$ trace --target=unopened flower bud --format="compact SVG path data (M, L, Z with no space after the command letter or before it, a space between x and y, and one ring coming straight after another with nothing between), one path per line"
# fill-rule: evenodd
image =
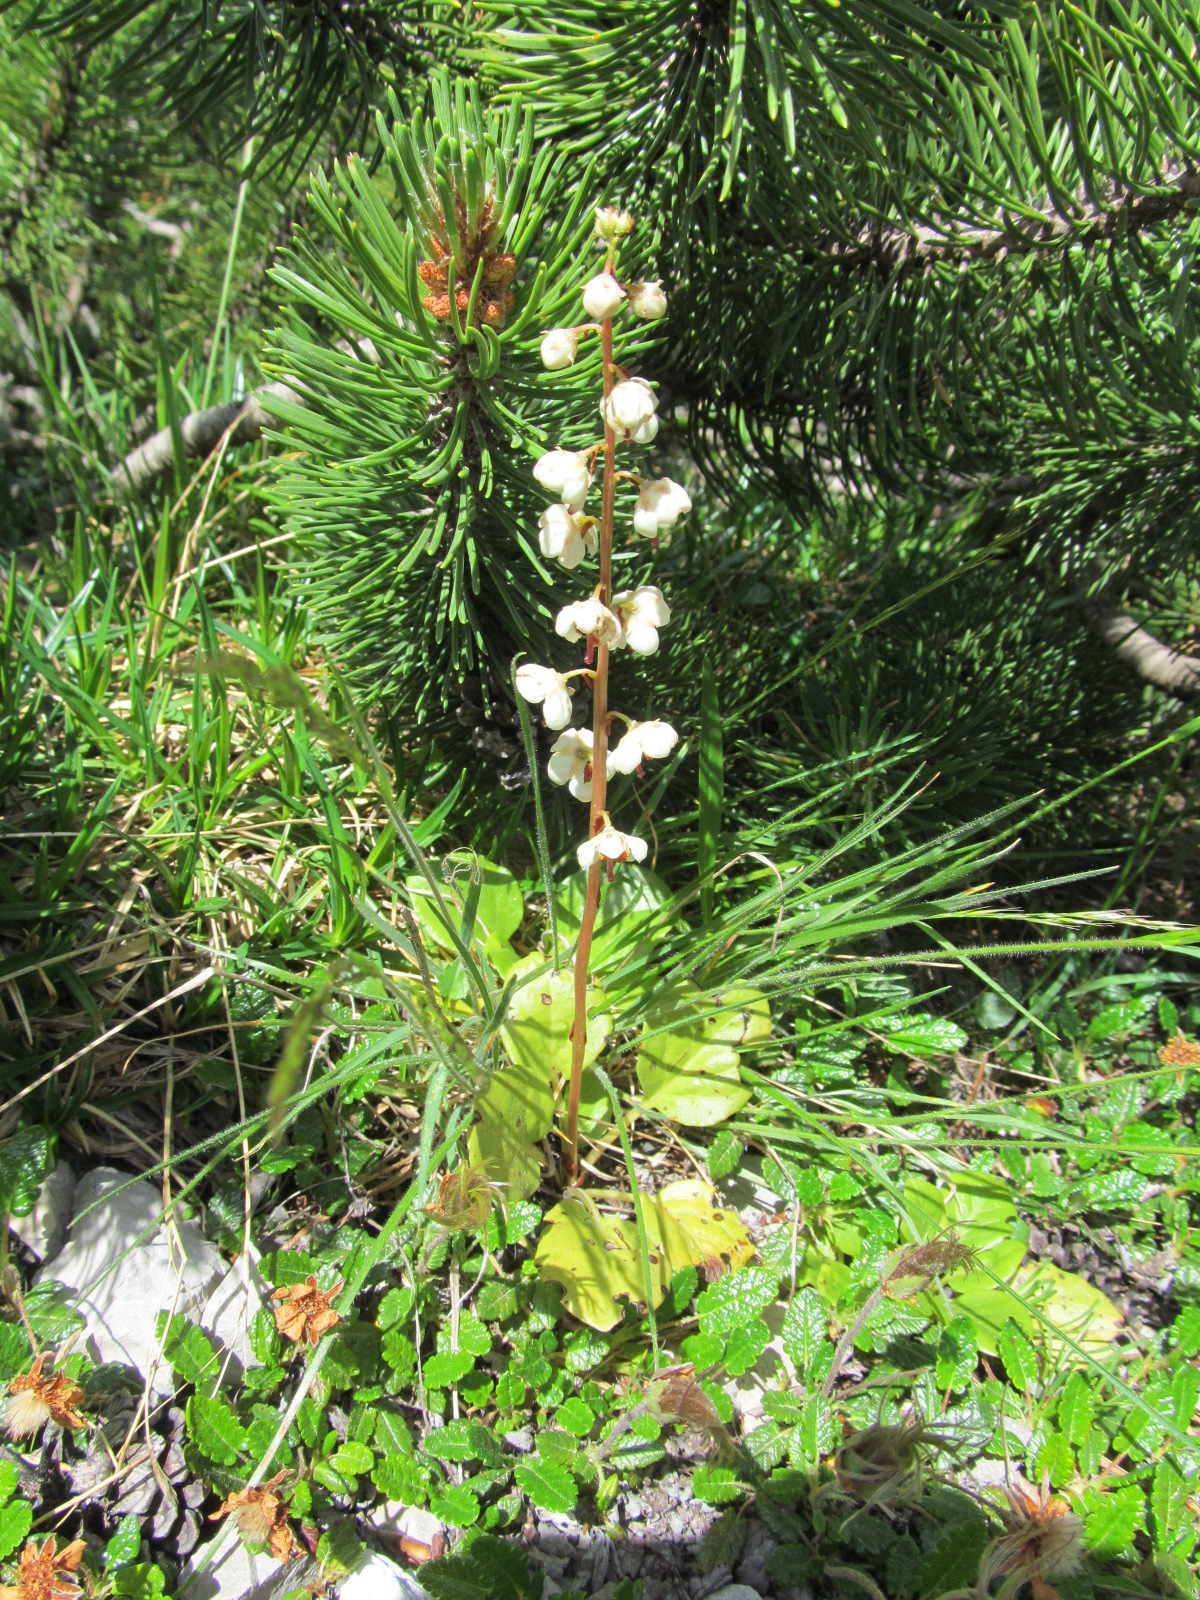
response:
M659 647L659 629L670 622L671 612L658 586L646 585L631 591L623 591L614 597L612 608L621 623L624 642L635 654L646 655L655 653Z
M620 308L626 297L625 292L615 278L610 273L601 273L590 280L584 287L582 295L584 308L588 316L595 321L602 321L613 316Z
M550 492L561 495L563 503L571 512L581 511L593 475L588 468L586 453L555 449L542 456L534 465L533 474L538 483Z
M564 728L570 720L572 712L572 690L567 679L552 668L534 664L523 664L516 671L516 688L523 698L532 703L541 703L546 726L555 730Z
M646 537L657 537L662 528L671 526L682 515L690 511L692 504L686 490L668 477L643 482L633 516L633 525L636 532Z
M622 632L620 623L615 615L595 597L582 601L576 602L561 609L556 620L556 632L570 642L575 642L582 638L592 637L601 645L616 646L621 642Z
M645 430L647 424L653 423L653 433L637 442L648 442L657 431L656 409L657 399L652 388L645 380L636 377L616 383L609 396L601 403L601 411L607 423L618 433L637 438L639 430Z
M670 724L657 720L631 723L626 732L610 754L609 766L612 771L628 774L635 772L645 760L666 759L678 741L678 733Z
M576 568L588 553L595 555L598 545L598 537L594 519L583 517L561 505L551 505L539 518L539 546L543 555L558 561L568 570Z
M541 342L540 350L542 363L548 370L560 370L573 364L577 355L577 335L573 329L560 328L551 330L545 334Z
M628 302L630 307L638 317L648 320L655 320L665 316L667 309L667 298L659 280L638 282L630 285L628 292Z
M601 859L615 862L630 860L640 862L645 859L648 849L646 841L635 836L625 834L610 824L606 825L601 833L579 845L576 854L581 867L586 870Z
M595 207L595 236L609 243L613 243L628 236L632 231L635 225L634 219L630 213L618 207Z

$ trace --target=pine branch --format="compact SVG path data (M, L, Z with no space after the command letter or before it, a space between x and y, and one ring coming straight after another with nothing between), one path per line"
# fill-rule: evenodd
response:
M828 235L790 246L803 263L830 263L850 271L873 269L886 278L901 273L917 273L939 264L957 265L1062 249L1066 245L1089 248L1171 221L1200 198L1200 172L1189 170L1173 173L1170 183L1144 194L1110 195L1110 203L1080 200L1070 216L1055 208L1023 210L1019 218L1007 215L994 227L965 227L949 220L944 226L873 225L850 237ZM750 243L778 245L759 229Z
M1185 700L1200 696L1200 662L1164 644L1121 609L1103 602L1085 600L1080 603L1088 627L1128 666L1145 681L1164 692Z

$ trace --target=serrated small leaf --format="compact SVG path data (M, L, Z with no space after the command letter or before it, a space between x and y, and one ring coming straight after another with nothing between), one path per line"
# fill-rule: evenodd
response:
M947 1590L973 1585L978 1575L980 1559L987 1541L986 1526L981 1519L953 1523L940 1534L932 1549L921 1563L917 1575L917 1588L923 1594L935 1596Z
M830 1308L817 1291L809 1286L797 1291L789 1303L785 1314L781 1335L784 1348L800 1375L805 1376L817 1354L825 1342L829 1324Z
M134 1513L129 1513L121 1521L116 1532L106 1543L103 1558L105 1568L111 1571L126 1565L135 1560L139 1552L141 1536L139 1517Z
M431 1388L442 1388L451 1386L470 1372L474 1365L474 1357L467 1351L439 1352L427 1358L423 1367L423 1375L426 1385Z
M331 1459L336 1470L349 1477L371 1472L376 1455L369 1445L356 1440L347 1440L334 1454Z
M32 1523L32 1508L28 1501L21 1499L11 1500L0 1508L0 1559L5 1559L13 1553L29 1533Z
M0 1215L25 1216L31 1212L51 1164L53 1142L49 1130L39 1125L18 1128L0 1147Z
M188 1400L185 1415L189 1435L199 1451L205 1456L223 1466L232 1466L246 1448L246 1430L227 1401L218 1396L213 1397L195 1394Z
M754 1367L770 1342L770 1330L762 1319L755 1317L744 1326L736 1327L730 1334L727 1342L725 1356L725 1367L731 1377L740 1377Z
M514 1478L518 1485L538 1509L560 1514L573 1510L577 1500L577 1486L570 1472L560 1464L536 1457L515 1467Z
M747 1491L747 1485L739 1480L733 1468L724 1466L704 1466L698 1467L693 1477L693 1493L696 1500L715 1505L725 1504L742 1498Z
M376 1326L382 1331L406 1325L412 1316L415 1305L415 1293L410 1287L394 1287L386 1293L380 1303L376 1316Z
M1197 1480L1194 1474L1186 1479L1171 1461L1163 1459L1156 1467L1150 1497L1150 1507L1153 1518L1155 1548L1160 1551L1168 1551L1175 1543L1181 1530L1185 1527L1189 1518L1188 1500L1197 1490Z
M1038 1379L1037 1361L1033 1345L1015 1321L1010 1318L1005 1323L999 1335L999 1353L1010 1381L1014 1387L1023 1392L1029 1389Z
M1083 1542L1097 1559L1107 1559L1125 1554L1132 1548L1134 1536L1142 1521L1145 1503L1142 1490L1137 1485L1124 1485L1107 1494L1095 1489L1085 1490L1083 1499L1086 1510Z
M745 1268L722 1277L703 1292L697 1301L702 1333L725 1335L757 1318L760 1312L777 1297L777 1278L761 1269Z
M745 1149L743 1141L727 1129L720 1129L715 1136L707 1152L706 1163L709 1174L713 1181L717 1182L726 1177L736 1170Z
M942 1329L937 1347L936 1378L939 1388L945 1390L967 1386L973 1376L978 1359L978 1342L974 1326L969 1317L956 1316Z
M445 1486L439 1491L430 1493L430 1508L441 1521L452 1526L463 1528L470 1527L478 1520L480 1509L479 1499L467 1484Z
M432 1430L423 1441L423 1450L440 1460L463 1461L475 1459L490 1467L499 1466L502 1462L502 1453L494 1435L482 1422L466 1418L459 1418L446 1423L443 1427Z
M1075 1446L1082 1445L1090 1433L1095 1417L1095 1402L1088 1382L1081 1373L1075 1372L1068 1380L1058 1403L1058 1422L1065 1436Z
M589 1405L576 1395L564 1402L555 1415L555 1424L577 1439L585 1439L594 1427L596 1419L595 1413Z
M726 1512L714 1522L703 1539L699 1553L698 1564L702 1572L709 1573L720 1567L727 1567L732 1570L739 1560L745 1545L747 1534L747 1520L732 1512Z

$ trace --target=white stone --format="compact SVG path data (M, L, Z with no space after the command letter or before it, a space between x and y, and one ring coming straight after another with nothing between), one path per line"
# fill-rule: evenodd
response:
M180 1600L240 1600L281 1569L282 1564L269 1554L249 1551L236 1536L231 1536L222 1551L213 1562L196 1571L190 1562L185 1569L179 1591Z
M68 1161L60 1160L42 1183L36 1205L27 1216L10 1218L11 1231L39 1261L47 1261L57 1255L63 1245L72 1211L73 1198L77 1181L75 1172Z
M369 1550L352 1571L338 1585L339 1600L431 1600L427 1592L412 1575L388 1557Z
M737 1583L731 1583L719 1588L707 1600L761 1600L759 1593L747 1584Z
M224 1270L223 1259L192 1222L178 1222L174 1231L181 1254L173 1254L173 1244L161 1226L161 1194L147 1181L130 1179L116 1169L100 1167L86 1174L76 1186L73 1217L66 1245L38 1272L35 1282L55 1280L76 1293L78 1308L85 1319L84 1345L94 1362L129 1365L145 1380L154 1362L158 1346L156 1323L160 1310L194 1316ZM173 1393L170 1365L159 1359L150 1390L157 1400Z
M230 1360L226 1375L236 1380L241 1377L247 1367L262 1365L253 1354L249 1339L249 1326L255 1315L263 1306L270 1291L256 1268L261 1253L251 1244L248 1259L239 1258L235 1260L206 1301L200 1314L200 1326L206 1330Z

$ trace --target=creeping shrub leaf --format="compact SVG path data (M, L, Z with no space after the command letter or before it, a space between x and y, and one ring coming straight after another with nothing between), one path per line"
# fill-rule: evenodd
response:
M514 1478L518 1485L538 1509L560 1514L573 1510L577 1499L577 1486L570 1472L563 1465L536 1457L515 1467Z

